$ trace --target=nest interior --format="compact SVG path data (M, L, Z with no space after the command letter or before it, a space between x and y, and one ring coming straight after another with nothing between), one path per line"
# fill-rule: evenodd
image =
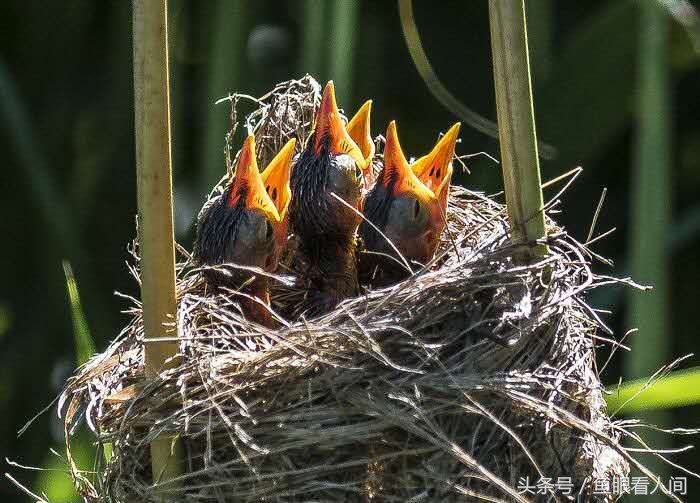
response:
M453 501L611 500L615 495L594 495L593 480L628 475L631 464L654 478L621 443L626 428L608 417L595 360L596 346L613 343L597 314L585 303L586 291L618 280L592 273L593 253L548 219L548 255L528 266L513 262L505 206L480 193L453 187L448 206L448 225L435 259L403 282L345 301L332 312L313 319L287 319L284 315L305 293L290 277L293 267L272 275L274 308L282 327L273 330L245 321L238 304L239 292L211 291L183 248L177 268L179 358L155 380L145 379L143 363L143 328L139 301L131 299L129 323L109 347L75 372L61 398L69 457L72 437L78 425L87 422L99 445L111 444L111 458L99 457L94 475L83 473L71 463L72 476L85 499L92 501L378 501ZM253 100L256 110L246 118L246 126L255 132L262 166L292 135L305 142L320 98L319 85L310 76L281 84L264 97ZM184 474L175 480L152 482L148 442L169 434L183 449ZM569 476L573 488L570 494L523 494L518 481ZM231 96L234 133L240 101L250 97ZM225 177L209 196L209 200L221 194ZM138 281L137 252L132 272ZM232 148L226 150L230 168Z

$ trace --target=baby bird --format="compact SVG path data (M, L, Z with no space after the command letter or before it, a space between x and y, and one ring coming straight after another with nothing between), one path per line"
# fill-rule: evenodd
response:
M312 292L308 312L313 315L328 311L333 308L342 300L359 292L355 255L356 239L355 234L361 218L357 212L362 210L363 187L366 186L365 175L371 168L373 149L368 130L371 103L366 104L354 119L353 128L366 150L366 155L351 136L342 121L336 102L333 83L329 82L324 88L320 107L316 115L314 129L292 170L291 181L290 225L292 232L298 237L299 252L307 270L302 274L310 283Z
M452 170L451 162L459 128L458 123L438 142L431 152L410 166L402 151L396 131L396 125L393 120L388 126L384 154L384 166L373 189L368 193L364 206L364 213L367 220L360 224L359 233L364 241L366 251L360 259L360 278L375 287L385 286L405 278L409 273L406 264L415 270L415 263L426 264L431 260L437 248L441 234L445 226L445 213ZM397 255L397 250L405 261Z
M274 272L287 240L287 211L291 197L289 182L295 139L290 140L272 160L261 176L256 159L254 135L248 135L240 152L234 178L225 192L203 212L198 222L193 256L198 265L214 266L228 263L259 268L269 272ZM268 278L250 271L234 270L232 276L213 270L204 270L206 281L216 287L222 286L235 290L240 290L247 295L241 297L241 307L245 316L251 320L266 326L274 326L269 310L264 306L269 304Z

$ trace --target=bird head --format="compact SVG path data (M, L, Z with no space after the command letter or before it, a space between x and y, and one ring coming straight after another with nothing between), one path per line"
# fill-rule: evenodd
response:
M357 210L361 210L363 178L368 163L360 148L350 136L341 118L336 102L332 80L324 88L319 109L316 114L314 130L294 167L291 179L292 189L291 218L295 233L306 239L313 235L339 236L344 238L353 234L361 218L354 212L332 196L333 192L346 203Z
M388 238L407 260L425 264L431 259L437 247L440 235L444 227L444 215L447 187L449 183L449 175L441 177L439 185L430 182L434 189L425 184L409 165L399 143L395 121L388 125L384 155L384 166L378 177L377 182L365 200L365 217L371 222ZM393 251L385 239L364 221L359 229L368 250L394 255Z
M254 135L248 135L240 152L233 179L223 196L213 203L199 222L195 252L200 262L209 265L216 265L230 262L242 265L259 267L269 271L274 270L286 238L285 217L289 200L289 166L295 142L290 141L271 162L264 178L259 172L256 157ZM263 182L266 178L267 188Z
M333 82L329 81L324 88L321 103L317 113L315 126L312 137L313 143L313 151L318 159L328 159L328 166L326 183L330 189L351 204L356 198L359 202L359 189L363 182L362 178L367 167L365 158L358 146L349 134L342 120L337 106Z

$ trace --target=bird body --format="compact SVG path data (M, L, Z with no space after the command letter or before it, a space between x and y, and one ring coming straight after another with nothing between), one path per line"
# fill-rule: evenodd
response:
M366 251L360 259L360 276L363 281L374 286L384 286L399 280L409 274L416 263L425 264L431 260L438 246L441 233L445 226L445 212L452 169L451 163L459 126L455 125L438 143L433 150L410 166L401 148L396 129L396 124L392 121L387 129L384 153L384 165L373 188L367 195L364 206L364 213L367 220L360 225L359 232L363 239Z
M290 223L292 232L297 236L301 258L305 265L304 275L311 285L313 291L308 310L313 313L320 313L333 308L343 299L356 294L358 287L355 255L356 241L356 232L361 216L365 172L371 169L371 158L365 156L342 122L335 98L333 83L329 82L324 89L320 107L317 113L313 132L292 170L291 183ZM367 132L371 102L358 112L358 131Z
M229 263L258 268L267 272L275 271L287 237L286 225L289 200L289 174L295 140L290 140L270 163L262 176L259 172L256 159L254 136L248 135L240 152L234 178L223 194L204 210L198 222L194 251L195 261L202 266L215 266ZM240 303L244 314L252 320L265 325L271 325L270 312L265 306L270 304L267 277L247 270L236 270L231 274L212 269L204 269L205 278L213 287L224 287L234 290L240 289L244 295Z
M294 139L287 143L261 175L256 164L254 137L249 135L240 152L235 176L226 191L203 211L198 224L194 255L199 264L209 266L232 263L271 272L276 270L290 230L295 237L297 268L301 281L310 290L305 301L293 311L315 315L332 310L341 300L359 294L359 279L373 286L381 286L405 277L414 265L428 263L436 251L445 223L445 213L459 124L454 125L428 154L409 165L399 143L395 121L387 128L383 167L374 181L373 161L375 146L370 133L371 101L366 101L346 126L336 104L333 82L329 82L324 88L313 131L293 165ZM205 276L212 285L240 291L243 295L241 306L245 315L262 324L271 325L267 276L239 268L233 275L205 268ZM359 261L356 255L358 228L367 252Z

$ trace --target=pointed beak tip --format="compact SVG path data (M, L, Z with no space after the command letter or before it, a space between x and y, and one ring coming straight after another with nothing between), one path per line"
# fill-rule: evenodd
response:
M335 95L334 84L332 80L329 80L323 89L323 93L322 97L323 99L327 99L330 97L334 97Z
M461 127L461 123L457 122L445 133L444 137L448 142L453 144L457 141L459 133Z
M240 151L238 163L236 171L248 169L246 168L254 162L255 162L255 144L253 135L248 135L245 140Z
M288 152L293 151L296 144L296 138L290 138L284 145L280 150L283 151Z

